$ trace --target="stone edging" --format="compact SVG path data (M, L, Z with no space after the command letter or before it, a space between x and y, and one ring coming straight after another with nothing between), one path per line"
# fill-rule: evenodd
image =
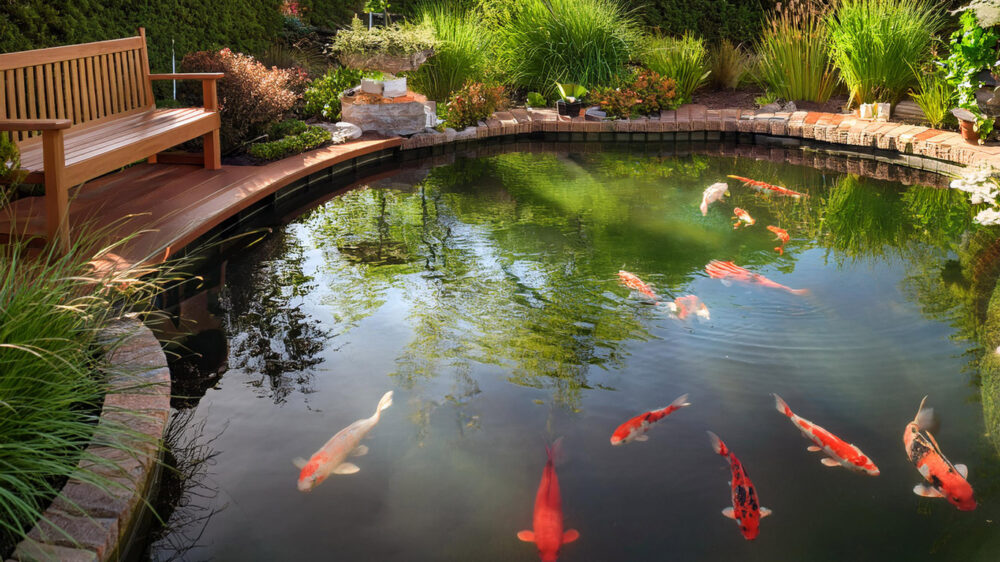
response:
M170 413L170 375L165 355L151 331L137 319L117 322L105 332L108 339L117 343L107 356L110 372L120 374L112 377L109 390L104 401L100 424L111 422L125 425L137 434L125 443L137 453L130 454L118 449L93 443L86 449L91 455L110 461L113 465L89 466L90 470L101 474L113 484L107 491L73 478L67 481L60 495L44 513L44 517L64 530L70 537L40 521L17 546L12 556L15 561L56 560L79 562L102 562L121 558L145 509L147 496L157 471L160 446ZM79 467L88 466L87 461L81 460Z
M536 133L582 133L585 140L631 140L631 133L653 134L661 137L648 140L705 140L704 133L761 134L778 137L801 138L865 149L885 150L925 157L961 165L986 162L1000 169L1000 145L985 146L968 144L958 133L901 123L863 120L851 114L836 114L804 111L769 113L743 109L708 110L704 105L687 104L671 111L662 111L658 117L596 121L581 117L571 118L561 117L552 109L514 109L496 113L484 122L459 132L449 129L442 133L420 133L404 140L401 149L405 150L427 147L451 142L501 136ZM606 139L601 135L614 134L614 138Z

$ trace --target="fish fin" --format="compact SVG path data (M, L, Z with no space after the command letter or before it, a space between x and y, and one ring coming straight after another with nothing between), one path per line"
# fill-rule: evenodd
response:
M728 287L732 286L732 282L726 279L721 279L722 284L727 287Z
M305 459L300 457L297 457L292 460L292 464L297 468L301 469L305 467L308 463L309 462Z
M736 520L735 512L733 507L727 507L722 510L722 515L728 518Z
M939 491L932 487L928 485L924 484L918 484L913 488L913 492L917 495L923 497L932 498L936 498L945 497Z
M955 464L954 467L959 474L964 478L968 478L968 468L966 465L962 464Z
M562 538L562 544L568 544L573 542L579 538L581 534L577 530L573 529L568 529L570 530L565 531Z
M365 445L360 445L351 452L351 456L361 456L365 455L369 452L369 448Z
M386 409L392 405L393 391L390 390L384 394L377 405L376 414Z
M927 479L931 478L930 477L930 467L925 464L918 467L918 470L923 477Z
M535 542L535 535L533 531L529 530L522 530L517 533L517 538L524 542Z
M713 449L717 454L724 456L728 455L729 451L718 435L708 430L708 434L711 440Z
M822 450L822 448L818 446L814 445L812 445L807 447L808 452L818 452Z
M686 393L673 401L669 406L680 407L685 407L691 405L688 401L689 395Z
M780 396L773 392L772 395L775 399L775 404L776 410L790 418L793 414L787 404Z
M764 507L760 507L759 511L760 513L760 517L763 518L767 517L773 513L771 509Z
M337 466L333 471L333 473L338 474L352 474L360 471L359 467L351 463L346 463L346 462Z
M640 435L636 437L635 436L634 441L646 442L649 438L648 435Z
M939 429L939 424L936 422L933 408L923 408L917 414L915 420L919 430L935 432Z
M839 462L833 459L828 457L824 457L820 462L824 465L828 467L837 467L842 465Z

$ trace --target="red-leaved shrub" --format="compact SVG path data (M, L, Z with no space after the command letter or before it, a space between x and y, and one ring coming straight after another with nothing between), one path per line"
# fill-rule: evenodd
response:
M599 89L593 92L593 97L601 108L610 118L626 118L639 115L659 114L660 111L675 108L678 104L675 80L665 77L652 70L646 69L638 73L630 83L622 87L613 89L609 88Z
M181 72L224 72L226 77L218 81L218 94L222 124L221 133L223 147L227 149L241 144L262 133L268 126L279 121L293 106L299 98L307 77L298 69L268 68L251 56L233 52L227 48L216 52L204 51L191 53L182 58ZM197 94L189 93L195 104L200 103L200 87Z
M446 122L451 127L457 130L476 125L479 121L487 119L494 111L506 108L510 101L503 86L490 86L477 82L467 82L462 88L451 95L447 104Z

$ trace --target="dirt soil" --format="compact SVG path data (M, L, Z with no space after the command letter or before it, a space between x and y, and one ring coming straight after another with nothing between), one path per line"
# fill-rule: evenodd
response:
M764 91L754 88L749 89L727 90L702 90L694 93L692 103L704 105L711 109L745 108L756 109L755 97L763 95ZM795 101L798 110L827 112L832 113L842 113L848 97L842 96L832 96L826 103L817 103L809 101Z

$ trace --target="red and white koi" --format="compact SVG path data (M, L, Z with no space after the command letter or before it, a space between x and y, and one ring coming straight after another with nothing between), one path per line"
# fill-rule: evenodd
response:
M726 195L728 195L728 184L723 182L719 182L711 185L704 190L702 201L699 208L704 216L707 215L708 207L710 204L720 200Z
M556 561L562 545L568 544L578 539L581 534L574 529L564 530L560 490L555 467L555 460L559 454L562 439L558 439L551 448L546 447L547 460L537 492L533 515L533 530L521 530L516 535L522 541L535 543L542 561Z
M808 447L809 452L823 451L827 456L820 461L824 465L830 467L841 466L855 472L864 473L873 476L878 476L880 472L877 466L854 445L845 442L825 429L794 414L782 398L776 394L773 394L776 402L776 409L790 419L795 427L799 429L805 437L816 444Z
M388 391L381 398L373 416L355 421L335 435L307 461L301 458L294 459L292 464L301 469L297 485L300 491L308 492L320 484L331 474L352 474L358 472L360 468L344 460L349 456L362 456L368 453L368 447L359 443L379 421L381 412L392 405L393 391Z
M619 270L618 274L620 282L627 287L640 293L655 301L659 301L659 298L650 286L645 283L637 276L629 272L623 270Z
M904 446L908 457L929 484L919 484L914 487L914 493L920 496L933 498L942 497L961 511L970 511L976 508L977 504L973 496L973 489L967 480L968 468L963 464L953 464L945 457L935 439L928 429L933 424L933 409L925 408L926 395L921 402L914 420L905 427L903 437Z
M769 224L766 228L770 231L776 235L776 239L781 242L780 246L773 248L780 254L778 255L783 255L783 251L785 244L791 239L787 231L781 228Z
M653 424L681 408L689 406L688 395L684 394L676 399L668 406L655 410L649 411L634 417L619 426L613 433L610 440L611 445L615 446L636 441L644 442L648 440L646 433Z
M670 309L676 316L679 320L684 320L693 315L706 320L710 320L710 312L706 305L695 295L689 295L676 298L672 303L668 303Z
M772 288L780 289L796 295L804 295L810 292L806 289L793 289L781 284L775 282L759 274L752 272L729 261L712 260L705 268L710 277L720 279L725 283L732 281L737 281L747 283L753 283Z
M746 185L761 191L797 198L804 197L808 197L808 194L795 191L779 186L752 179L734 175L729 175L726 177L738 180Z
M755 219L746 211L736 206L733 211L734 215L733 217L736 221L733 226L734 230L739 228L742 226L751 226L755 224Z
M746 540L753 540L758 536L760 519L766 517L772 513L770 509L760 506L755 488L747 472L740 461L726 446L714 432L708 431L714 449L716 453L727 458L730 464L731 472L731 495L732 507L727 507L721 511L724 516L733 519L739 524L742 534Z

